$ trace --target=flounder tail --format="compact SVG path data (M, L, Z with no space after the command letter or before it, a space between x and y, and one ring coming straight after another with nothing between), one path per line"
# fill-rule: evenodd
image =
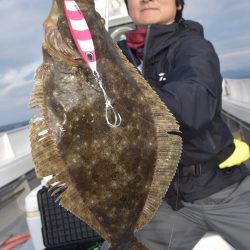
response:
M146 247L143 243L139 241L135 238L132 238L134 239L130 241L125 243L124 242L118 245L115 245L111 244L111 246L107 249L110 250L150 250L150 249Z
M142 243L137 240L136 241L135 240L129 249L130 250L149 250L149 248L148 248Z

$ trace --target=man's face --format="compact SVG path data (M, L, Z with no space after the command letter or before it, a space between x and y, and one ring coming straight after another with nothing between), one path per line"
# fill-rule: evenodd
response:
M174 21L176 14L177 9L176 4L176 0L128 0L128 4L129 14L132 19L137 26L142 27L143 27L150 24L166 24L172 21Z

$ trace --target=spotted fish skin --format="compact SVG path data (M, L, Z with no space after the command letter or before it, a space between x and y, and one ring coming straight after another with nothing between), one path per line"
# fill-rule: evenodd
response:
M175 173L181 152L181 140L178 135L179 127L175 119L148 84L125 58L105 30L104 23L101 17L94 9L94 2L90 0L80 0L76 1L87 21L92 37L96 54L97 69L103 82L104 87L113 105L122 118L122 122L118 128L110 128L107 124L105 118L105 104L103 95L91 70L81 57L71 36L64 11L62 0L54 0L49 16L44 22L45 34L45 40L43 44L43 63L38 69L36 75L36 81L31 99L31 106L39 108L39 116L31 120L30 135L33 159L36 166L37 175L41 177L54 175L49 184L56 183L55 187L64 187L58 198L61 205L87 223L110 243L110 249L123 250L129 249L133 250L148 249L134 238L134 232L142 228L154 215Z

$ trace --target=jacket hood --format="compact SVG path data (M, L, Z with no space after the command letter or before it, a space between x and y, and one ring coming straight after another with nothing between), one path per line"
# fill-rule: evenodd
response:
M190 32L191 31L195 32L201 35L202 36L204 36L204 32L203 27L200 23L190 20L186 20L182 19L181 21L177 23L175 22L169 25L162 25L156 24L150 25L150 29L155 31L157 33L165 35L166 33L170 33L176 31L180 30L178 29L183 29L183 28Z
M145 49L147 53L146 57L149 59L161 53L161 51L172 45L173 43L177 44L179 39L184 36L184 38L187 34L189 38L190 36L190 32L191 32L195 35L201 36L204 37L204 33L202 25L197 22L189 20L185 21L187 20L182 19L181 21L177 23L175 22L169 25L150 25L149 28L149 33L147 37L147 44Z
M201 24L197 22L189 20L185 20L184 22L183 20L183 24L189 31L193 31L198 33L202 36L204 36L204 30Z

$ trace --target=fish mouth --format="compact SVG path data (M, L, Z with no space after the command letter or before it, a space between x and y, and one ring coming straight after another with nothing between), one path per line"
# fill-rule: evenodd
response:
M71 36L67 21L64 15L63 6L62 8L61 3L60 1L58 5L54 0L50 15L46 19L43 24L45 37L45 40L43 45L47 48L56 56L65 58L68 60L77 62L77 60L76 59L81 57L79 53Z
M44 46L50 50L51 51L52 51L55 56L62 57L73 62L79 63L82 62L81 57L77 49L74 48L75 45L73 44L72 39L68 38L65 40L62 35L58 29L55 25L46 25L45 28L45 39Z

